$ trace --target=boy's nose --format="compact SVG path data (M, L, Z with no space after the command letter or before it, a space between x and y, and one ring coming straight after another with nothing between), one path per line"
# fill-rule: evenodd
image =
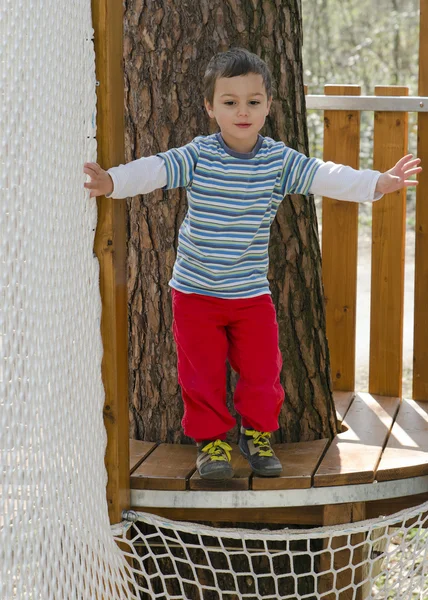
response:
M248 114L248 108L245 104L244 106L238 106L238 115L241 116L247 116Z

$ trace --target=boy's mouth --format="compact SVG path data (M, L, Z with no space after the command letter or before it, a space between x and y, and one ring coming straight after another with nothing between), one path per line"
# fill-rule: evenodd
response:
M249 123L239 123L235 125L238 127L243 128L247 128L251 126L251 124Z

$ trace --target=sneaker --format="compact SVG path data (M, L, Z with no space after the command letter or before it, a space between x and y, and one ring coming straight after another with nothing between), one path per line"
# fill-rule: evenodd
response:
M249 462L254 473L261 476L270 477L280 476L282 470L282 466L280 461L275 455L270 442L271 433L258 431L241 427L241 433L239 443L239 447L241 452Z
M198 454L196 464L200 477L204 479L221 480L231 479L233 476L233 470L230 463L232 447L223 440L217 439L212 441L207 441L197 444L198 448Z

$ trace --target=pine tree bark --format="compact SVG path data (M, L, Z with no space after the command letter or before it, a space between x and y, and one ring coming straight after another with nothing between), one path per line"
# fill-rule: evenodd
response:
M126 161L187 144L193 137L213 132L203 107L202 80L206 64L213 54L233 46L242 46L260 55L271 68L276 86L275 99L263 133L307 154L308 145L306 132L301 50L302 36L300 0L180 0L126 0L124 57L126 120ZM131 437L147 440L175 442L187 441L181 429L182 405L177 378L175 349L172 334L172 315L169 282L176 252L178 230L186 211L186 199L184 190L159 191L129 200L128 292L129 296L129 378ZM293 196L285 199L272 226L269 279L280 326L280 344L284 360L282 379L287 394L276 439L280 441L308 440L335 435L336 426L332 395L328 348L325 330L325 318L316 214L312 198ZM230 372L228 394L230 403L236 376ZM232 432L230 439L236 439L236 432Z

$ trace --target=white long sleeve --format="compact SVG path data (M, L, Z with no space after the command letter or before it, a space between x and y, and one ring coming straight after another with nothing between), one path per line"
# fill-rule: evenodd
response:
M325 162L320 166L315 174L310 190L311 193L339 200L343 200L355 202L372 202L381 198L383 194L375 194L375 190L378 179L381 174L379 171L369 170L356 170L350 167L330 162Z
M112 192L108 197L119 199L121 198L132 197L141 194L146 194L156 189L164 187L167 182L167 177L165 163L163 159L159 156L153 155L154 156L144 157L128 163L111 168L107 171L110 175L113 181L114 187Z
M310 189L310 193L336 199L357 202L372 202L381 198L382 194L375 194L375 188L381 172L372 170L356 170L351 167L331 162L326 162L321 164L314 176ZM113 191L108 197L119 199L148 193L156 189L164 187L167 183L167 174L164 160L159 156L144 157L131 162L108 169L114 185Z

